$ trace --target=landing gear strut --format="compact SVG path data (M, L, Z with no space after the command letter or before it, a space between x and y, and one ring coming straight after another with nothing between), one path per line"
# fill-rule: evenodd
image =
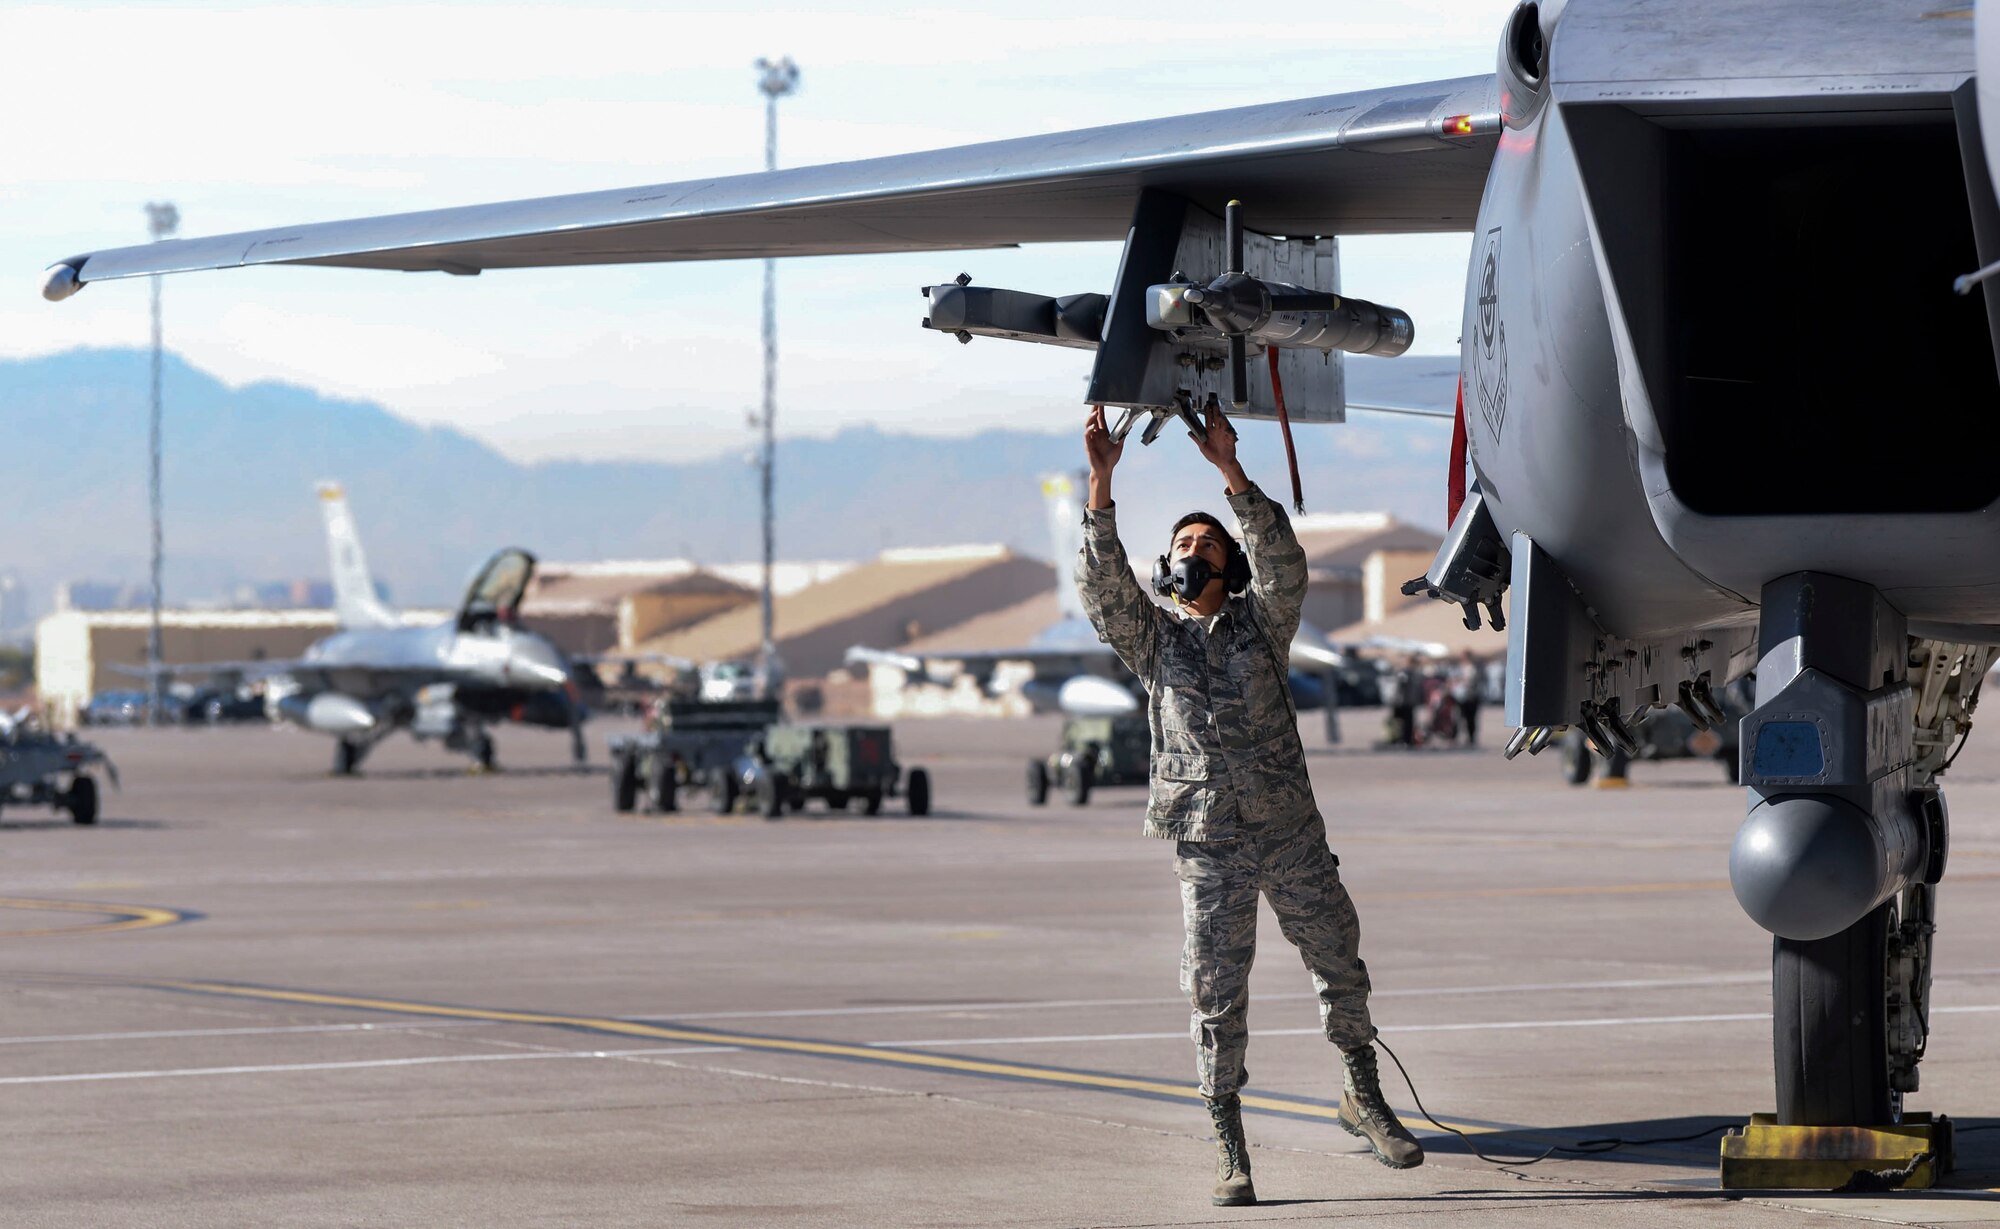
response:
M1833 1187L1865 1172L1888 1186L1930 1186L1951 1164L1950 1123L1903 1111L1903 1094L1915 1091L1927 1036L1936 886L1944 871L1948 827L1937 777L1969 723L1981 680L2000 649L1910 637L1904 616L1866 584L1825 574L1799 573L1771 582L1763 592L1756 708L1742 721L1742 776L1751 804L1731 855L1731 883L1747 914L1774 934L1772 984L1776 1112L1723 1141L1723 1186Z

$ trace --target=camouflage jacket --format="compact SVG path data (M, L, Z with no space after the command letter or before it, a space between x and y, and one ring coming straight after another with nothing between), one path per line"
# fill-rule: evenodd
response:
M1254 486L1230 498L1254 572L1247 590L1228 599L1210 631L1202 622L1156 605L1135 577L1116 531L1114 509L1084 510L1085 536L1075 573L1083 605L1100 638L1111 646L1146 687L1152 751L1146 834L1190 842L1231 839L1249 825L1265 830L1306 821L1316 815L1288 680L1290 652L1306 590L1306 559L1282 508Z

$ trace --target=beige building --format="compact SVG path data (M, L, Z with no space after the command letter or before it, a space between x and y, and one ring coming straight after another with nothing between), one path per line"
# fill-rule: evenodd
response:
M1380 618L1409 601L1399 593L1400 584L1424 571L1442 540L1437 533L1399 521L1386 512L1308 514L1293 518L1293 526L1306 553L1308 565L1308 594L1302 615L1307 622L1323 630L1337 629L1372 616ZM1371 578L1367 572L1372 557L1382 554L1374 564L1383 574ZM1369 605L1371 592L1377 605Z
M585 656L631 650L638 644L758 599L754 590L686 560L631 560L581 563L540 563L522 605L522 625L547 637L567 653Z
M1017 555L1001 545L889 550L871 562L858 564L828 579L775 598L773 622L778 651L792 678L820 677L843 667L845 650L855 645L895 649L931 632L1013 604L1052 587L1055 572L1047 563ZM638 650L703 661L749 658L760 644L760 610L753 602L633 645Z

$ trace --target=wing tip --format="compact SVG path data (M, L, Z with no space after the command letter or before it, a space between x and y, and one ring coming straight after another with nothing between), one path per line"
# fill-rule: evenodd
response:
M44 274L41 293L46 301L59 302L74 296L86 284L80 276L84 258L71 258L48 267Z

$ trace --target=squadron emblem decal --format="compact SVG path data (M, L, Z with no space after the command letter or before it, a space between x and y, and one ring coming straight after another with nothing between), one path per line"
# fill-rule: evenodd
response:
M1499 317L1497 286L1502 230L1497 227L1486 234L1476 269L1478 280L1475 359L1475 378L1480 409L1495 440L1499 438L1504 424L1508 387L1508 365L1504 322Z

